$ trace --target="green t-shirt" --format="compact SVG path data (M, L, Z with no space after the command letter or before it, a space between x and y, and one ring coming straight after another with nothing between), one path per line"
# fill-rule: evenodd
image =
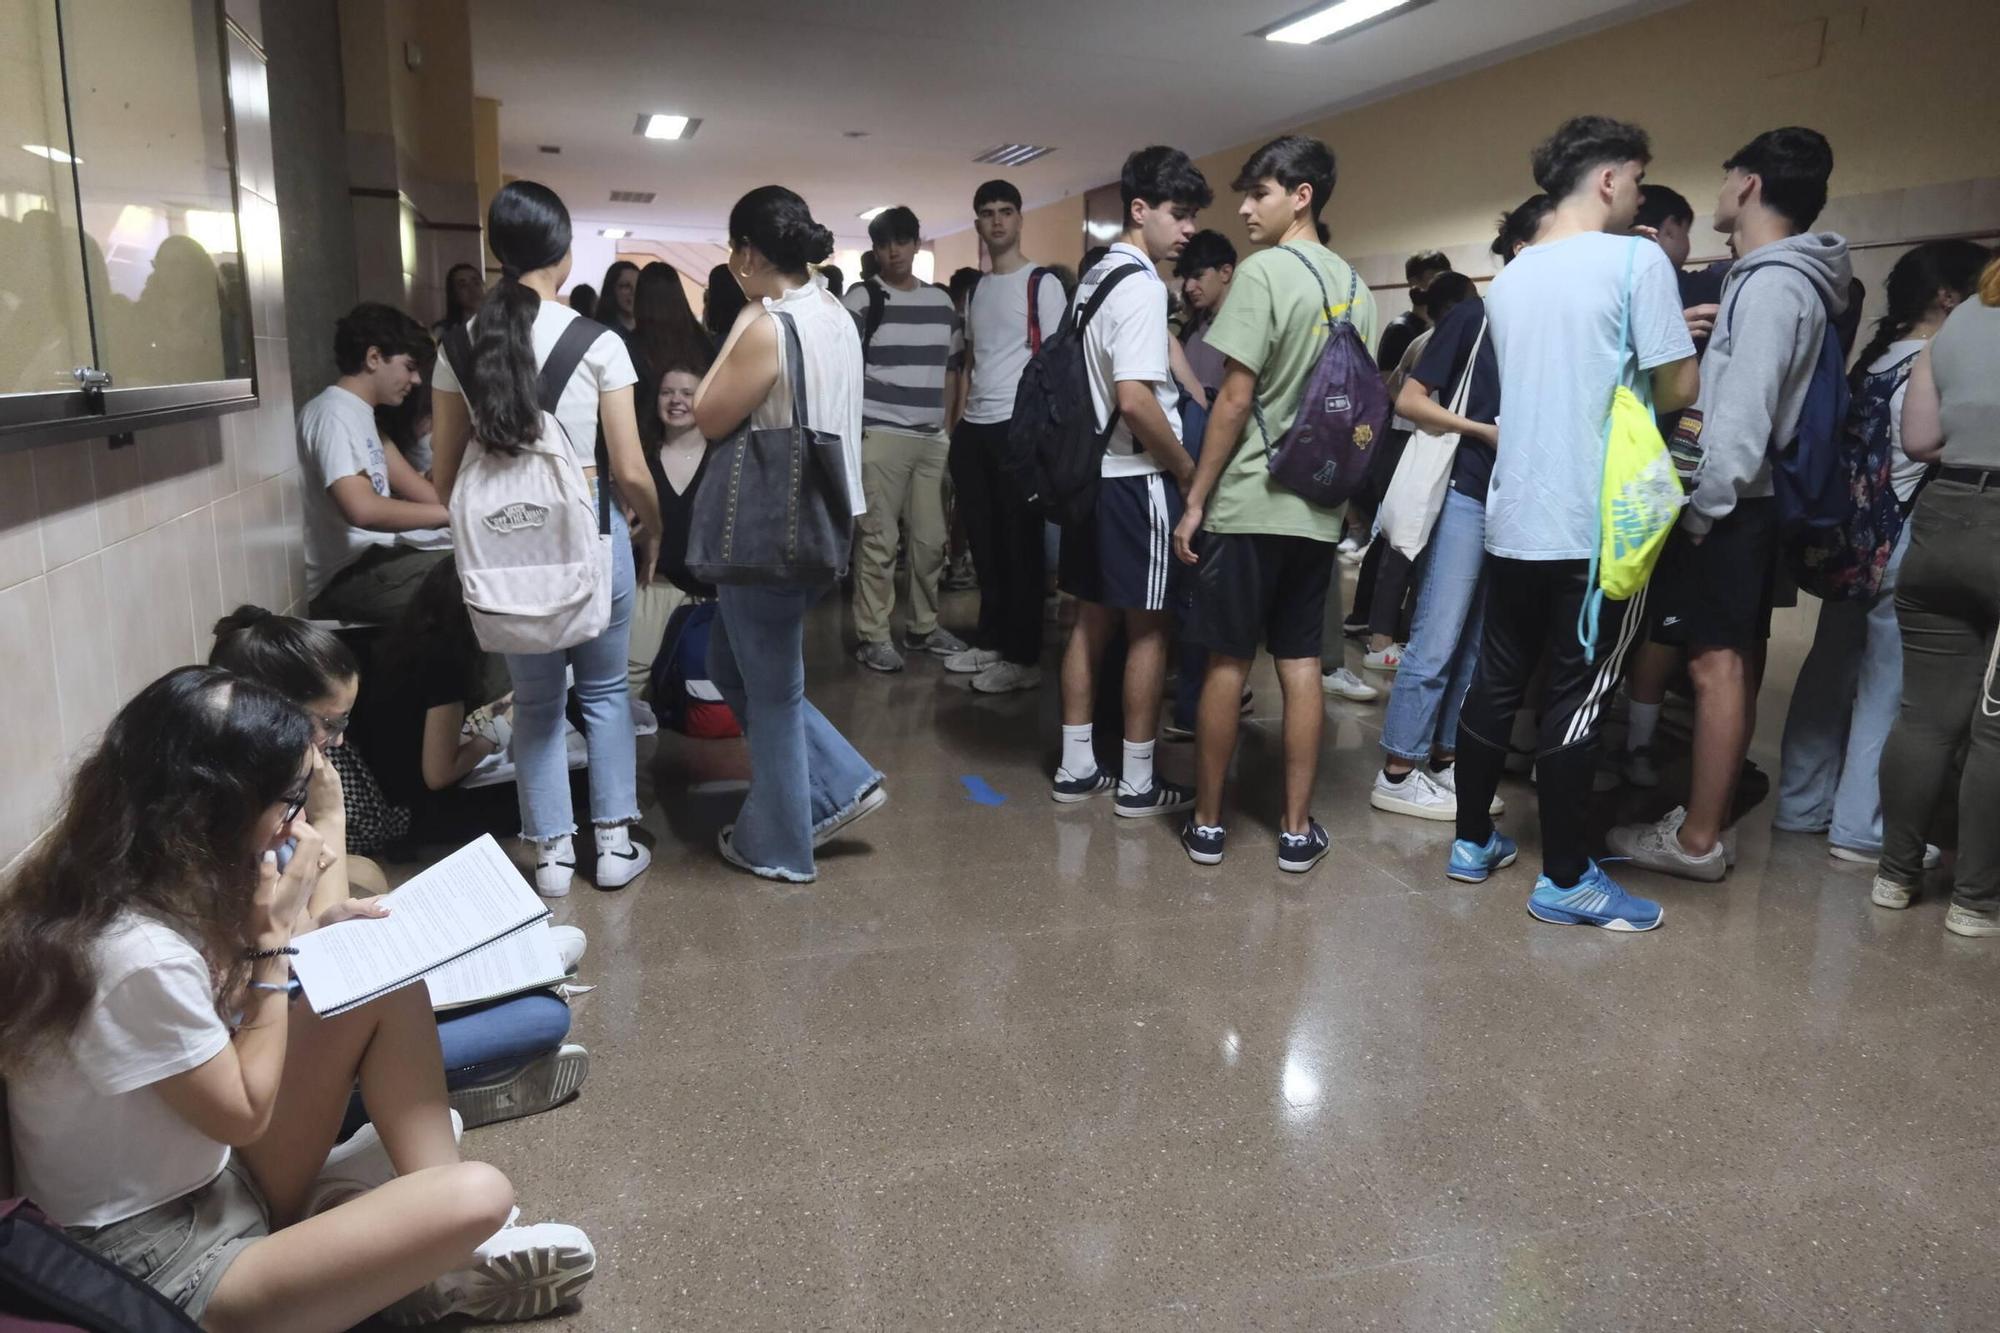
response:
M1227 298L1205 337L1210 346L1257 374L1256 399L1273 442L1291 427L1309 377L1327 343L1330 320L1347 315L1365 345L1372 345L1378 331L1375 303L1367 285L1355 282L1351 312L1348 297L1353 272L1344 260L1316 242L1296 242L1291 245L1318 267L1333 307L1323 307L1320 287L1297 257L1270 247L1239 262ZM1343 510L1319 507L1273 481L1268 472L1268 444L1253 412L1206 508L1205 528L1218 533L1264 533L1338 542L1342 536Z

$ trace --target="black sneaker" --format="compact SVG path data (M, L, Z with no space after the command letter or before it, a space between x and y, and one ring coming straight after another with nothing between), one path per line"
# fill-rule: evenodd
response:
M1196 798L1193 789L1156 778L1148 791L1136 793L1128 793L1122 790L1116 796L1114 813L1120 817L1135 818L1176 813L1189 808Z
M1304 873L1310 871L1330 851L1330 838L1324 828L1315 820L1309 819L1309 831L1301 835L1280 832L1278 857L1279 869L1292 873Z
M1116 785L1116 780L1109 774L1100 769L1087 777L1074 779L1062 777L1060 769L1053 781L1051 791L1052 799L1059 803L1080 803L1111 789Z
M1223 861L1226 830L1218 826L1199 826L1191 816L1184 824L1180 834L1180 842L1192 862L1202 865L1217 865Z

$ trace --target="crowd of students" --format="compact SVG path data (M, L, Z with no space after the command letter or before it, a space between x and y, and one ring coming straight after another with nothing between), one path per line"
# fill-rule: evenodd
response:
M1714 214L1735 262L1686 273L1692 206L1644 178L1651 144L1637 126L1580 116L1532 153L1535 194L1500 220L1486 292L1432 251L1410 259L1411 311L1380 329L1373 293L1326 242L1336 158L1316 139L1286 135L1257 149L1230 184L1252 253L1196 225L1214 189L1184 151L1149 146L1123 164L1121 234L1070 276L1021 253L1021 194L993 180L971 202L989 268L939 289L913 276L921 224L905 207L875 217L863 280L842 292L830 232L783 186L744 195L698 320L674 269L621 262L569 299L571 223L560 198L528 180L502 187L487 220L500 281L456 268L438 327L365 303L338 322L335 382L299 413L313 622L245 607L218 624L210 665L175 670L131 699L75 774L61 818L13 877L0 934L0 1044L18 1173L70 1235L134 1273L208 1328L344 1328L379 1310L399 1321L533 1316L572 1296L596 1265L588 1237L562 1224L519 1225L506 1178L459 1157L458 1130L560 1101L588 1070L559 994L533 993L439 1019L415 986L325 1020L294 999L286 964L298 934L383 911L373 851L402 859L491 830L532 844L538 893L566 895L579 869L610 891L645 874L634 757L663 661L745 731L752 780L718 855L759 878L811 883L817 848L887 802L884 777L806 697L804 625L829 583L704 581L689 550L715 441L801 423L837 444L838 496L854 523L852 613L859 666L896 673L921 653L989 695L1040 688L1049 571L1074 616L1061 656L1056 802L1179 819L1179 843L1198 865L1226 859L1225 790L1257 653L1274 658L1282 699L1278 867L1309 873L1333 846L1313 807L1326 697L1378 698L1328 647L1329 630L1369 636L1364 668L1393 675L1372 806L1454 826L1441 873L1478 884L1517 860L1497 788L1517 735L1530 734L1543 860L1526 902L1540 921L1644 932L1663 912L1607 875L1587 826L1603 728L1635 654L1647 654L1612 773L1654 786L1661 695L1684 660L1695 708L1691 797L1661 821L1611 829L1608 847L1640 867L1707 882L1725 879L1772 608L1797 545L1781 505L1787 455L1859 320L1844 240L1816 232L1833 154L1813 130L1762 133L1728 161ZM1896 263L1885 317L1856 362L1843 434L1894 473L1862 596L1829 596L1786 723L1778 827L1828 835L1835 856L1880 861L1871 900L1906 908L1939 854L1927 837L1959 765L1953 933L2000 936L2000 711L1992 644L2000 610L2000 267L1977 245L1934 241ZM549 651L484 652L462 579L477 550L449 502L480 459L545 447L600 500L611 556L602 628ZM1607 406L1622 385L1658 413L1690 496L1653 579L1627 598L1600 592ZM1373 349L1395 411L1350 506L1320 504L1273 474L1276 445L1314 410L1308 387L1344 338ZM1048 551L1048 498L1025 484L1011 428L1028 371L1053 339L1079 352L1098 475ZM939 622L953 534L964 534L980 600L968 641ZM1429 440L1449 437L1436 504L1410 537L1396 498ZM1155 764L1165 734L1192 741L1193 785L1170 782ZM1352 614L1340 616L1341 560L1362 561ZM578 852L574 784L580 782L594 837ZM901 640L892 633L901 567L910 591ZM505 763L510 785L467 782Z

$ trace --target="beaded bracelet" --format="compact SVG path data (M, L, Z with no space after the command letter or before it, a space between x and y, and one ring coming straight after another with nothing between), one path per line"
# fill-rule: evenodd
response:
M291 957L296 956L301 952L298 948L290 946L271 949L253 950L246 950L244 956L247 961L259 961L284 957Z

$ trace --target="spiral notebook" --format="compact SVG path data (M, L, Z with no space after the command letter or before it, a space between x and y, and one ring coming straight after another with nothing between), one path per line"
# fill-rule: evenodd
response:
M293 971L315 1013L332 1017L428 976L437 976L453 1006L509 994L561 979L561 969L545 925L550 912L490 835L485 835L417 875L381 900L392 909L386 918L353 920L294 937Z

